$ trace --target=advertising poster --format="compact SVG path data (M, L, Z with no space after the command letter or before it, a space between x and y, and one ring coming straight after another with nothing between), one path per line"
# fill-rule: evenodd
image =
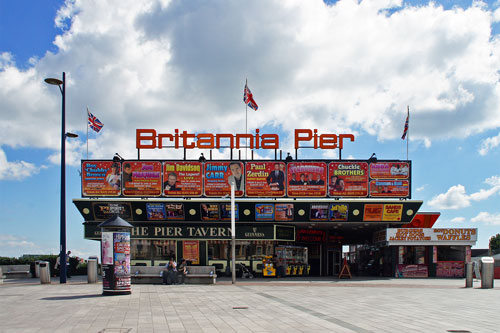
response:
M147 220L152 221L166 220L166 217L165 204L161 203L146 203Z
M329 211L329 220L332 221L340 222L347 221L348 217L349 205L347 204L330 204Z
M460 278L465 276L464 262L462 261L440 261L442 262L437 262L436 271L436 277L445 277L456 278L460 277Z
M255 217L256 221L273 221L274 219L274 204L270 203L271 204L256 204L255 207Z
M285 169L286 169L285 163L281 162L252 162L254 161L245 163L246 169L246 197L281 197L285 196L286 173Z
M401 204L385 204L384 206L383 217L383 221L401 221L402 214L403 210L403 205Z
M417 265L419 264L412 265L398 264L396 267L396 277L405 277L420 278L424 278L428 277L428 269L427 265Z
M132 216L131 213L131 207L130 203L113 203L94 203L93 206L94 215L97 220L106 220L116 215L117 215L126 220L130 220Z
M190 264L194 265L198 265L199 263L199 241L183 241L183 255L185 260L190 262Z
M235 182L235 196L240 197L244 195L245 191L245 174L244 163L235 161L229 162L210 162L212 161L204 163L204 188L205 196L210 197L221 197L226 195L230 195L230 183Z
M368 174L368 163L364 162L331 162L328 166L329 171L328 174L328 193L330 197L368 197L368 185L369 181Z
M311 204L310 211L310 220L313 221L328 221L329 211L329 205L327 204Z
M130 233L126 232L113 232L114 252L114 270L115 286L115 290L130 289Z
M220 204L220 208L221 220L224 221L231 221L231 204ZM239 219L239 210L238 205L239 204L235 203L235 221L238 221Z
M124 196L149 197L160 196L162 192L161 175L161 163L152 161L143 161L131 162L125 161L123 164L122 180L123 188L122 192Z
M294 163L289 163L287 170L287 178L288 184L287 191L289 197L325 197L327 193L327 186L326 182L327 172L327 166L325 162L298 162Z
M383 213L383 204L365 204L364 209L364 221L382 221Z
M202 163L198 162L190 162L181 161L177 162L163 162L163 195L169 197L200 197L203 193Z
M121 193L121 166L119 162L107 161L93 161L91 162L87 161L82 163L82 196L98 197L101 196L119 196Z
M201 220L206 221L218 221L219 219L219 205L217 204L201 204L200 207L201 216Z
M370 177L374 179L408 179L409 175L409 163L403 162L380 162L376 163L370 163Z
M370 197L409 197L409 182L406 180L370 180Z
M102 232L101 235L102 257L102 264L105 265L112 265L113 263L113 232Z
M183 220L185 219L184 206L182 203L167 203L165 204L166 216L167 220Z
M294 217L294 205L292 204L275 204L275 220L278 221L293 221Z

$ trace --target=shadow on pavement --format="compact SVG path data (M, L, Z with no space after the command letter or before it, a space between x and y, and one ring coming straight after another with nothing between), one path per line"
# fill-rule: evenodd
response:
M54 301L67 300L84 299L88 298L103 297L102 294L93 294L91 295L75 295L61 296L47 297L39 299L41 300L50 300Z

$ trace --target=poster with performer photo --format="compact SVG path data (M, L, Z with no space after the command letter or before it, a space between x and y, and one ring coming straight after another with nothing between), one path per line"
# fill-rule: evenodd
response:
M255 204L255 220L258 221L273 221L274 219L274 204L270 203L268 204Z
M135 197L151 197L160 196L162 192L161 173L162 169L161 162L153 161L124 161L122 164L123 169L122 176L122 182L123 188L122 192L124 196Z
M201 220L206 221L218 221L220 217L219 212L219 205L217 204L200 204L200 206Z
M119 162L107 161L86 161L82 163L82 197L116 196L120 196L121 192L121 165Z
M231 204L227 204L223 203L221 204L220 205L220 216L222 221L231 221ZM235 203L235 221L238 221L239 219L239 212L238 205L239 204Z
M230 195L231 188L230 185L233 181L235 185L235 196L240 197L244 195L245 191L245 171L244 164L238 161L226 162L216 162L208 161L204 163L204 192L206 197L222 197L226 195Z
M275 221L293 221L294 217L294 204L284 203L282 204L275 204Z
M289 197L325 197L327 193L327 184L326 180L327 174L327 166L325 162L295 162L291 163L288 163L287 174L287 178L288 186L287 191Z
M368 163L364 162L332 162L328 164L328 193L330 197L368 197L368 185L369 181L368 174Z
M146 203L146 207L147 219L149 221L157 221L166 220L166 216L165 205L164 203Z
M184 205L183 203L166 203L165 205L166 215L166 219L169 220L185 220Z
M200 197L203 193L203 176L202 163L198 162L177 161L163 162L163 195L167 197Z
M370 163L370 177L373 179L409 179L409 163L405 162L378 162L376 163Z
M348 217L349 206L348 204L334 203L335 204L330 204L329 209L329 221L342 222L347 221Z
M285 196L286 190L285 191L286 181L286 166L284 162L257 162L251 161L246 163L246 168L245 172L246 178L246 197L281 197Z
M311 204L310 209L310 215L309 220L312 221L328 221L329 211L329 205L327 204Z
M130 233L126 232L113 232L114 252L114 275L115 289L117 290L130 289Z
M370 197L409 197L409 182L406 180L370 180Z

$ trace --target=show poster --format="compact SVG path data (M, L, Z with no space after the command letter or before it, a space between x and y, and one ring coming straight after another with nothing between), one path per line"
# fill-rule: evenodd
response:
M369 181L368 168L368 163L364 162L331 162L328 166L329 171L328 182L328 193L330 197L368 197L368 185Z
M370 197L409 197L409 182L406 180L370 180Z
M286 190L285 191L286 177L286 165L282 162L250 162L246 162L246 197L281 197L285 196Z
M383 217L383 221L401 221L403 209L403 205L401 204L384 204Z
M220 204L220 210L221 220L224 221L231 221L231 204L226 204L222 203L224 204ZM235 221L238 221L239 219L239 210L238 205L239 204L235 203Z
M270 203L268 204L255 204L255 220L258 221L273 221L274 219L274 204Z
M364 209L364 221L382 221L383 215L383 204L365 204Z
M166 220L166 215L165 204L161 203L146 203L146 207L147 219L149 221L157 221Z
M218 221L219 219L219 205L217 204L201 204L200 206L201 216L201 220L206 221Z
M86 197L111 196L120 196L121 192L121 166L119 162L107 161L86 161L82 163L82 196Z
M327 193L327 186L326 182L327 172L327 166L325 162L296 162L292 163L288 163L287 174L288 188L288 197L325 197Z
M370 177L374 179L409 179L409 163L405 162L378 162L376 163L370 163Z
M286 203L288 204L275 204L275 221L293 221L294 217L294 204L290 204Z
M126 290L130 289L131 280L130 277L130 233L126 232L113 232L114 254L114 280L115 284L114 289L117 290Z
M126 220L130 220L132 217L132 211L130 203L114 202L109 202L107 203L93 203L93 208L95 219L100 220L106 220L117 215Z
M199 263L199 241L185 241L187 240L183 241L183 256L185 260L190 262L191 265L198 265Z
M203 193L203 182L202 163L198 162L186 162L163 162L163 195L169 197L200 197Z
M102 232L101 234L102 260L102 264L107 265L112 265L113 263L113 232Z
M348 204L330 204L329 211L329 221L341 222L345 222L348 218L349 206Z
M125 161L123 164L122 180L123 188L122 192L124 196L139 197L151 197L160 196L162 192L161 175L162 168L160 162L152 161L138 161L134 162L130 161Z
M169 220L185 220L184 205L183 203L166 203L165 205L166 215L166 219Z
M222 197L226 195L230 195L231 188L229 183L234 182L235 184L235 196L240 197L244 195L245 191L245 171L244 164L238 161L226 162L213 162L212 161L204 163L204 188L205 196L210 197Z
M311 204L310 211L310 221L328 221L329 211L329 205L327 204Z

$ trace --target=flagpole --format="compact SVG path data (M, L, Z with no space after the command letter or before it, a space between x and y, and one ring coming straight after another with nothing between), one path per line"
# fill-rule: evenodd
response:
M407 105L407 114L408 122L407 139L407 151L406 158L407 156L407 161L409 160L408 155L409 148L408 150L409 142L409 105Z
M87 110L86 125L86 130L87 134L86 136L87 152L87 161L88 159L88 126L89 128L88 123L88 118L89 114L88 107L87 105Z
M246 130L245 135L246 133L245 139L246 137L245 154L245 160L248 160L247 154L248 148L248 136L247 138L248 130L248 105L249 104L245 103L246 107ZM247 77L246 80L245 89L247 86Z

